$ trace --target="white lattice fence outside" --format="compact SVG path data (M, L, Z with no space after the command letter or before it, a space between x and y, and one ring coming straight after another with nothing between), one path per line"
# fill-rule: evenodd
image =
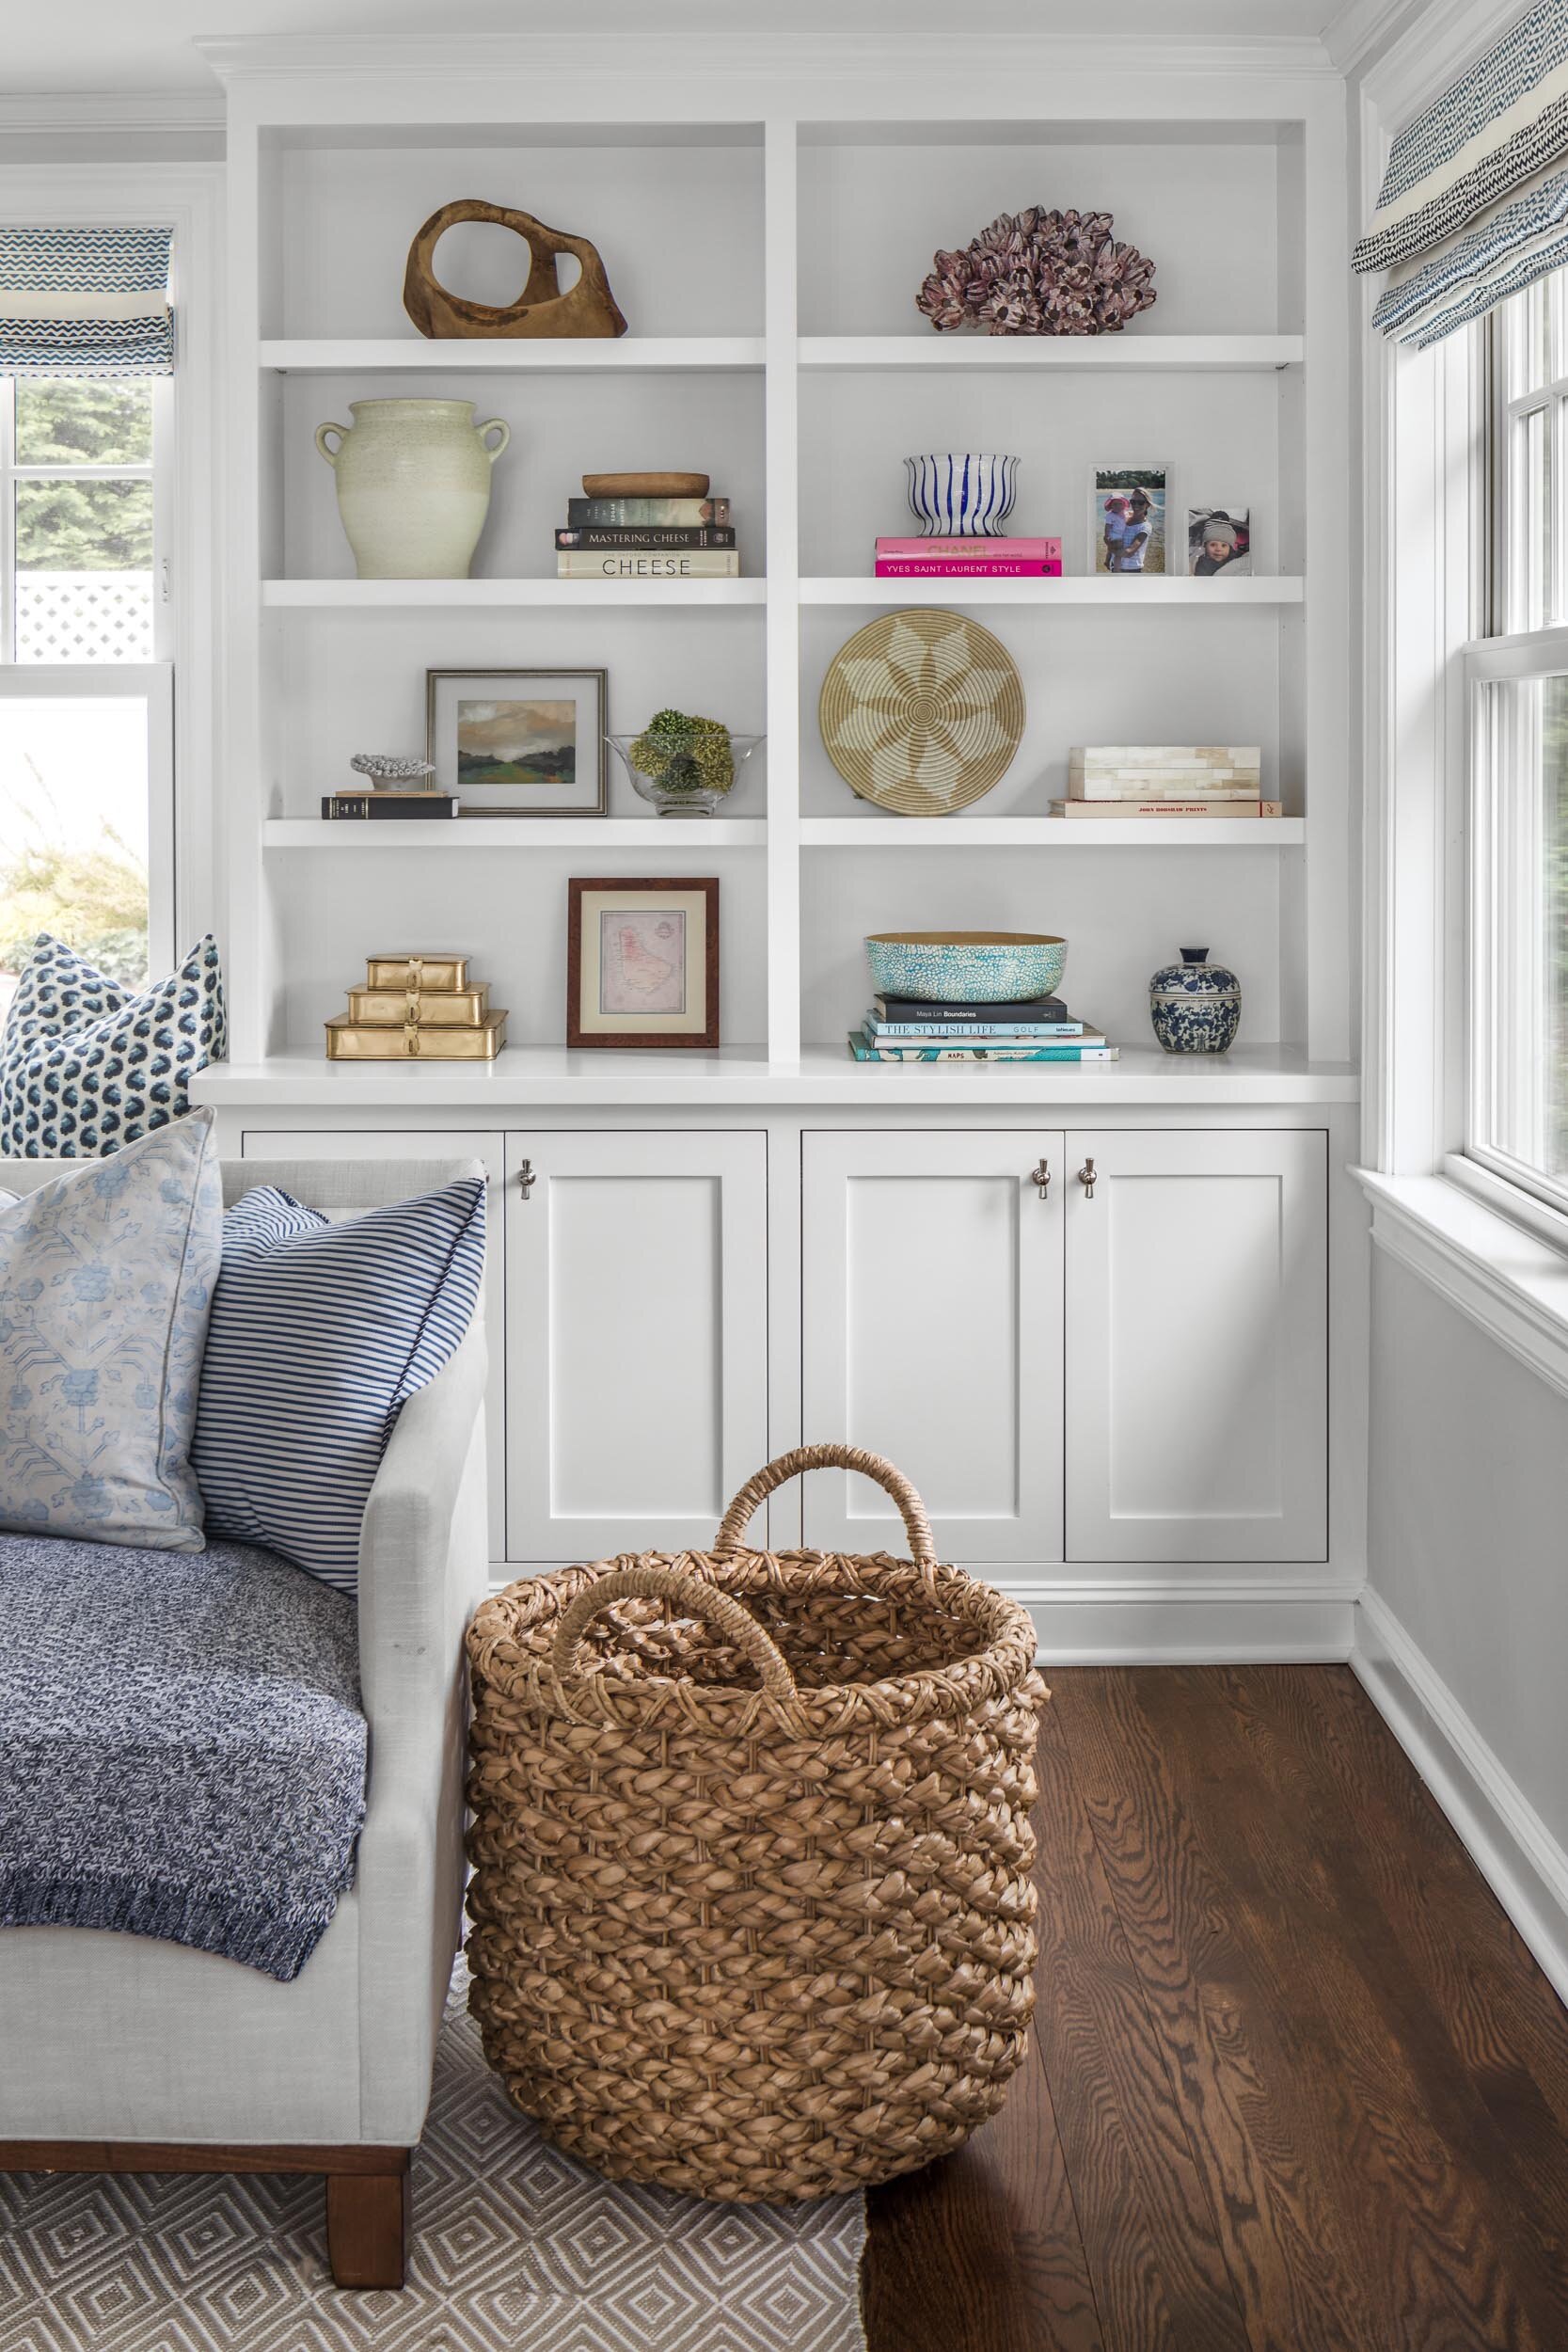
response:
M153 659L153 591L151 571L81 571L77 572L19 572L16 576L16 660L24 662L148 662Z

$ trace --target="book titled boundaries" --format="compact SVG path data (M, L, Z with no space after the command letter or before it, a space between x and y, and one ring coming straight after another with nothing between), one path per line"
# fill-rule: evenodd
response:
M1041 995L1026 999L982 1002L922 999L879 991L872 999L878 1017L884 1021L910 1022L948 1022L984 1026L995 1023L1067 1023L1072 1019L1064 1001L1053 995Z

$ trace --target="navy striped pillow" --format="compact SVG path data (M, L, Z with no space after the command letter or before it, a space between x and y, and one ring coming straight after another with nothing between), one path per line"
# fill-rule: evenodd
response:
M245 1195L224 1216L223 1255L208 1329L192 1458L206 1506L206 1533L274 1549L340 1590L355 1591L361 1524L372 1485L403 1404L439 1372L459 1345L472 1317L484 1264L484 1186L479 1179L468 1180L334 1224L274 1186L260 1186Z

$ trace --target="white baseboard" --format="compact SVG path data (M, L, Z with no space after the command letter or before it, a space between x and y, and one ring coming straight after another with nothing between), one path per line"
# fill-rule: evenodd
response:
M1444 1681L1379 1597L1368 1588L1357 1602L1351 1665L1559 1995L1568 2003L1568 1851L1557 1841Z
M996 1580L1030 1610L1039 1639L1041 1660L1048 1664L1179 1664L1345 1661L1353 1640L1355 1589L1325 1581L1293 1586L1264 1579L1229 1581L1222 1568L1196 1567L1189 1579L1174 1573L1143 1582L1088 1579L1078 1569L1071 1581Z

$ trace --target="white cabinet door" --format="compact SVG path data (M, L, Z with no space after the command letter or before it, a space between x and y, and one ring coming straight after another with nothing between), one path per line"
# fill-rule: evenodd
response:
M1067 1535L1071 1562L1311 1562L1326 1556L1327 1136L1320 1131L1077 1132L1067 1136ZM1096 1170L1092 1197L1074 1173L1092 1158Z
M767 1140L760 1132L578 1131L508 1136L508 1242L509 1558L520 1564L573 1563L626 1551L707 1546L732 1493L768 1459ZM526 1158L533 1182L519 1182Z
M1015 1132L816 1133L803 1136L803 1436L807 1442L838 1438L886 1455L911 1478L930 1509L941 1556L974 1565L1060 1562L1062 1555L1062 1136ZM893 1503L866 1481L835 1471L808 1479L803 1497L805 1541L816 1548L905 1550ZM1043 1200L1030 1173L1043 1157L1051 1172Z
M505 1560L503 1301L503 1228L504 1137L499 1132L444 1130L270 1131L250 1129L242 1134L241 1155L247 1159L368 1158L379 1161L478 1159L486 1170L486 1269L483 1308L489 1362L486 1429L491 1561Z

